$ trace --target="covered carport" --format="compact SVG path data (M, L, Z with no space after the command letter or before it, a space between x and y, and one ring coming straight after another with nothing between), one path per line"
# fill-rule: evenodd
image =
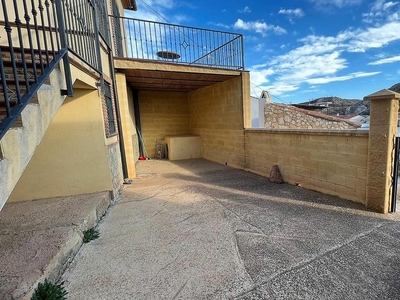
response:
M121 116L126 146L127 159L131 169L129 177L134 177L134 165L137 161L138 145L142 141L147 157L154 158L156 153L155 149L157 140L162 140L165 136L180 135L199 136L201 140L201 157L213 161L238 167L243 167L244 135L243 130L249 119L250 96L249 85L249 73L245 71L224 69L209 67L175 64L162 61L150 61L121 58L115 58L115 67L117 75L118 95L121 111Z

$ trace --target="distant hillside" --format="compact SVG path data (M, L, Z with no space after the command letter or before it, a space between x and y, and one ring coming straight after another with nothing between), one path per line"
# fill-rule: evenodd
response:
M322 97L308 102L300 103L303 105L314 105L323 106L323 108L316 110L322 113L332 116L353 116L361 114L365 115L369 115L369 102L358 99L345 99L337 97Z
M358 99L344 99L337 97L334 96L330 97L323 97L310 101L299 104L303 105L324 106L320 109L315 110L317 111L331 116L348 116L350 117L358 115L370 115L370 105L369 101L362 100ZM400 93L400 83L398 83L389 88L389 90Z
M389 90L391 90L395 92L400 93L400 83L398 83L389 88Z

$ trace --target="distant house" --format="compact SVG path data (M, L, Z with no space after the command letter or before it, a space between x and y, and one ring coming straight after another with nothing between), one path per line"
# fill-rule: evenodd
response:
M267 103L272 103L272 99L267 91L262 91L262 92L259 98L251 96L251 122L252 128L264 128L264 108Z

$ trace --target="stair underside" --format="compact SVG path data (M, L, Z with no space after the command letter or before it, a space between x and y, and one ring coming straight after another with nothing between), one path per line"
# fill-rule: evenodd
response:
M14 61L11 60L11 50L2 46L1 49L1 55L4 68L4 78L0 77L0 123L8 116L7 110L12 113L12 109L19 105L24 105L24 109L10 128L0 140L0 184L0 210L4 205L30 160L48 127L65 98L60 92L65 83L58 66L50 73L46 81L32 97L28 103L20 104L18 99L20 99L29 92L30 86L35 83L37 79L42 73L42 68L47 67L48 63L47 59L41 56L36 52L33 56L27 52L24 54L26 61L22 62L22 55L20 49L15 49L14 57ZM14 74L13 65L17 65L16 74ZM49 60L53 60L53 55L50 55Z

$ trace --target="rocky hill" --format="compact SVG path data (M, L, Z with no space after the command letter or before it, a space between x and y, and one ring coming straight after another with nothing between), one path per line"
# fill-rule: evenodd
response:
M400 83L398 83L389 88L389 90L391 90L395 92L400 93Z
M303 105L313 105L322 106L323 108L316 110L319 112L332 116L350 116L350 117L358 115L370 115L370 105L369 101L362 100L358 99L344 99L337 97L322 97L308 102L300 103ZM400 83L397 83L388 89L400 93Z
M317 109L316 111L332 116L353 116L362 114L367 116L369 113L369 102L358 99L345 99L337 97L323 97L308 102L300 103L303 105L314 105L321 106L321 109Z

